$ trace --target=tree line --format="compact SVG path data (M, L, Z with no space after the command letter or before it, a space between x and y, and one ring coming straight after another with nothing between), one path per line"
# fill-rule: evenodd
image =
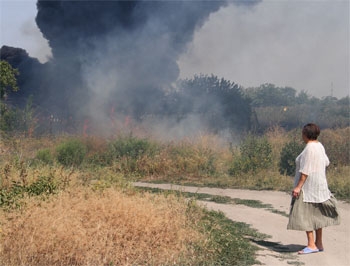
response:
M268 83L255 87L245 88L231 81L212 75L205 75L201 74L188 79L179 80L170 90L159 93L159 89L156 96L159 100L149 109L144 108L132 114L137 121L151 115L161 118L172 118L179 122L191 115L196 115L206 127L210 131L215 133L221 130L252 131L258 133L262 133L269 127L278 125L287 129L299 128L304 124L311 121L318 123L323 128L349 127L349 117L350 111L349 96L339 99L331 96L319 98L309 95L303 91L298 92L292 87L280 87ZM18 91L17 78L20 73L5 61L1 61L1 82L0 93L1 97L0 122L0 131L21 131L32 132L41 125L35 119L39 114L40 102L36 102L34 97L27 97L25 106L16 105L16 93L12 92L11 105L7 100L7 95L12 91Z

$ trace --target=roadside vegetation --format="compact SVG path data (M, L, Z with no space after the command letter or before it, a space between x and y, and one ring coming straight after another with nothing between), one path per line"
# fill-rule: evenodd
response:
M127 135L108 140L95 137L19 138L2 138L0 148L1 152L0 207L0 257L3 265L169 265L251 265L255 263L256 248L249 239L261 240L268 238L246 225L228 220L223 214L204 210L197 206L196 201L207 195L187 195L167 192L159 193L133 188L131 181L165 182L205 186L290 191L292 187L293 160L302 147L300 133L294 130L287 132L279 127L273 127L260 136L247 134L237 143L226 143L214 135L204 135L194 139L186 139L175 142L160 142L153 139ZM332 163L327 171L330 188L338 199L350 201L349 144L350 128L322 130L320 141L324 144ZM258 202L241 202L237 199L211 198L212 201L234 204L243 204L258 208L271 208Z
M180 90L167 94L161 106L168 108L161 114L147 111L135 106L136 117L125 117L123 130L118 130L112 110L110 119L113 123L107 128L114 132L109 138L93 136L89 130L89 120L64 119L51 113L39 112L41 101L36 98L24 97L21 105L16 105L18 71L5 62L1 61L0 92L0 264L8 266L27 265L232 265L252 265L257 263L255 255L258 248L254 244L269 237L258 232L247 225L229 220L222 213L209 211L198 206L197 201L204 199L227 204L242 204L275 212L271 207L260 202L196 194L197 195L133 188L132 181L163 182L174 184L267 190L292 191L295 158L303 148L300 135L300 124L317 114L323 128L320 140L324 145L331 162L328 171L329 187L338 199L350 201L350 129L348 125L349 97L339 100L332 97L319 100L290 88L278 88L271 84L245 90L236 84L213 76L197 76L193 79L180 82ZM209 127L208 133L198 134L194 137L183 137L169 142L145 132L137 125L130 131L130 121L155 118L181 122L192 116L197 117ZM278 97L270 102L272 96ZM301 116L300 109L305 111ZM219 132L225 132L224 137Z

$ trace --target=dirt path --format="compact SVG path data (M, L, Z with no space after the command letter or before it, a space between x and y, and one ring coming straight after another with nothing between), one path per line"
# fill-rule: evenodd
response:
M341 225L337 226L328 227L324 229L323 238L325 251L317 253L305 255L298 255L295 253L306 245L306 236L304 232L294 231L290 231L286 229L288 218L280 214L273 213L266 209L261 209L249 207L243 205L223 204L219 204L211 202L199 202L209 209L222 211L230 219L249 224L260 232L272 236L266 241L255 243L263 249L258 254L257 258L262 264L270 266L298 265L317 266L350 266L350 205L342 202L338 202L341 215ZM233 189L203 188L162 184L153 184L137 182L135 186L177 190L185 192L200 193L223 196L227 196L234 198L258 200L264 203L272 205L274 209L288 213L289 211L290 197L287 193L270 191L256 191Z

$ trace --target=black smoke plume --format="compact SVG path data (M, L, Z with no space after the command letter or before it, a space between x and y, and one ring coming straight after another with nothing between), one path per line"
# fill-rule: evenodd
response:
M52 87L48 88L52 98L57 99L55 104L56 112L60 110L82 115L86 114L99 116L106 107L114 106L117 111L129 113L138 118L147 113L160 112L162 107L160 104L164 89L177 79L179 74L179 69L176 61L185 48L187 43L192 40L195 29L202 24L211 12L215 12L225 2L217 1L207 1L203 2L189 1L38 1L37 5L38 11L36 19L37 24L52 49L53 58L52 62L53 68Z
M228 3L224 1L124 1L54 1L38 0L36 22L43 35L48 41L52 51L52 58L44 65L31 58L21 50L13 50L28 66L21 64L19 71L25 75L20 77L22 88L20 95L34 94L34 100L45 112L64 117L86 118L102 121L111 110L120 114L131 115L140 121L145 115L167 113L167 105L164 99L179 75L177 60L193 37L195 30L199 28L211 14ZM5 56L3 49L7 50L7 54L11 53L7 47L1 49L2 60ZM245 1L250 5L254 1Z

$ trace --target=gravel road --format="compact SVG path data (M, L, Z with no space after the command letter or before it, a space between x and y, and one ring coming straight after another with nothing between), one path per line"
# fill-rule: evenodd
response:
M204 206L209 209L223 212L231 220L247 223L260 232L272 236L265 241L254 243L262 249L258 253L257 260L264 265L273 266L295 265L318 266L350 266L350 204L338 201L341 218L341 225L329 227L325 228L323 234L324 248L324 252L304 255L297 255L297 251L303 248L306 244L306 237L305 232L291 231L286 229L288 218L280 214L272 212L266 209L248 207L244 205L228 204L220 204L212 202L199 202ZM289 212L290 197L287 193L272 191L259 191L235 189L227 189L199 187L182 186L167 184L155 184L136 182L133 186L178 190L185 192L200 193L223 196L234 198L257 200L270 205L275 209L287 213Z

